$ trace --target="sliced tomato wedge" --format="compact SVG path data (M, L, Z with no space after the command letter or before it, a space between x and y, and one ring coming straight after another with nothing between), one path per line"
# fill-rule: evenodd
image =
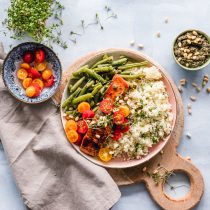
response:
M47 87L52 87L55 81L55 77L52 75L49 79L44 81L44 86Z
M128 130L129 132L130 127L128 121L128 119L124 119L124 123L120 125L117 125L115 129L123 133L127 132Z
M88 110L82 113L83 120L84 119L93 118L95 115L94 111L90 110Z
M36 97L40 95L41 91L41 87L36 83L35 83L31 85L35 88L36 92L33 97Z
M114 112L113 116L113 120L116 125L119 125L124 123L125 118L123 112L119 111L115 111L117 112Z
M118 141L122 136L123 135L122 132L118 131L120 130L115 130L113 136L113 140Z
M106 92L104 97L105 99L108 98L113 100L114 101L117 96L121 95L128 89L129 85L122 77L116 74L113 78L111 83Z
M30 77L35 78L40 78L41 76L41 75L38 71L38 70L32 67L28 70L28 72Z
M85 134L88 130L88 126L85 120L81 120L77 122L77 127L78 125L77 129L78 133L83 134Z
M37 51L36 49L35 56L35 62L38 63L42 63L45 59L45 52L43 50L39 49Z
M112 111L113 107L113 103L112 100L108 99L103 99L105 100L101 101L99 106L101 111L106 114L108 114Z

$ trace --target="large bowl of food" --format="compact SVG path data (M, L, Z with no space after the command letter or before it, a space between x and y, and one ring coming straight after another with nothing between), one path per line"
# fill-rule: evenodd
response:
M86 158L95 163L104 167L113 168L123 168L135 166L146 162L160 152L169 140L175 124L176 118L176 99L170 80L162 67L155 63L148 57L140 53L128 50L120 49L110 49L101 51L87 57L89 59L82 59L78 68L73 72L63 93L61 107L61 117L65 132L68 140L76 150Z

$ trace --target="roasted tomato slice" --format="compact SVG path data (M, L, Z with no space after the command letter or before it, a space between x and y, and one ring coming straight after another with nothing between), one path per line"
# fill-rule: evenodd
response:
M34 79L32 82L32 86L35 82L36 83L40 86L41 90L44 88L44 84L42 80L40 79Z
M85 120L81 120L77 122L77 129L78 133L83 134L85 134L88 130L88 126Z
M40 78L41 76L41 75L38 71L38 70L32 67L28 70L29 75L31 75L33 79L34 78Z
M109 99L103 99L105 100L101 101L99 106L101 111L106 114L108 114L112 111L113 107L113 102Z
M55 79L53 75L48 79L49 80L44 81L44 85L45 87L49 87L53 86L53 85L55 81Z
M32 84L32 85L35 89L36 91L33 97L36 97L40 95L41 91L41 87L36 83Z
M115 100L115 98L120 95L124 93L129 86L128 84L123 78L116 74L113 78L111 83L106 92L104 98L109 98L113 100L114 102Z
M121 131L117 130L115 130L113 136L113 140L118 141L122 136L123 135Z
M118 131L122 132L123 133L127 132L127 130L128 132L130 128L129 123L127 119L124 119L124 123L120 125L117 125L115 129Z
M34 58L33 54L32 53L27 51L28 52L25 52L23 56L23 60L25 63L29 63L33 62Z
M116 125L120 125L120 124L124 123L125 118L123 112L119 111L115 111L117 112L114 112L113 116L113 120Z
M101 160L105 162L107 162L111 160L112 159L112 155L110 153L110 149L108 148L102 148L99 150L99 154L98 155Z
M84 119L93 118L95 115L94 111L90 110L88 110L82 113L83 120Z
M38 63L42 63L45 59L45 52L43 50L39 49L37 51L36 49L35 56L35 62Z

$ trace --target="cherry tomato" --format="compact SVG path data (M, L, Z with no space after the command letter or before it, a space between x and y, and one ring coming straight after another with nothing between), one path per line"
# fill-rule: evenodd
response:
M36 97L40 95L41 91L41 87L36 83L32 84L32 85L35 89L35 93L33 97Z
M112 111L113 107L113 102L109 99L104 99L101 103L100 101L100 106L99 104L100 109L103 113L108 114Z
M118 130L116 130L114 131L113 140L118 141L122 136L122 132Z
M48 80L52 75L52 70L48 69L44 70L42 73L42 77L44 80Z
M120 124L124 123L125 118L123 112L119 111L115 111L117 112L114 112L113 118L114 122L116 125L120 125Z
M77 129L78 133L85 134L88 130L88 126L86 122L87 121L81 120L77 122Z
M38 63L34 66L36 67L38 71L44 71L45 70L47 66L47 62L45 61L41 63Z
M41 75L38 71L38 70L32 67L28 70L29 74L31 74L32 78L40 78L41 76Z
M35 79L32 81L32 85L36 83L40 86L41 90L44 88L44 84L42 80L40 79Z
M49 80L44 81L44 85L45 87L49 87L53 86L53 85L55 81L55 79L53 75L48 79Z
M28 73L24 68L23 70L22 68L17 71L17 76L20 80L24 80L26 77L27 79Z
M26 96L31 97L29 98L34 97L35 93L36 95L36 90L34 86L29 86L26 90Z
M25 89L29 87L30 86L32 82L32 78L26 78L24 79L22 84Z
M67 132L67 137L69 141L73 143L77 141L79 137L78 133L74 130L71 130Z
M42 63L45 59L45 54L43 50L39 49L37 51L36 49L35 56L35 62L40 63Z
M124 115L124 117L126 117L130 114L130 110L128 106L124 105L119 107L119 111L121 111Z
M33 62L33 58L34 60L33 55L32 53L27 51L28 52L24 53L23 57L23 61L26 63L30 63Z
M129 132L130 127L127 119L125 119L123 124L119 125L116 126L115 130L117 130L123 133L127 132L128 130Z
M83 136L80 134L78 134L78 138L76 142L74 143L79 146L80 146L82 142Z
M100 159L105 162L107 162L111 160L112 158L112 154L111 156L109 148L102 148L99 150L99 154L98 154Z
M24 63L20 64L20 67L27 70L28 69L30 69L30 65L27 63Z
M82 113L82 118L84 119L93 118L95 115L94 111L90 110L88 110Z
M87 102L81 102L78 106L77 108L79 113L82 113L86 111L90 110L90 104Z
M65 131L68 132L70 130L75 130L76 132L77 128L77 123L73 120L68 120L65 125Z

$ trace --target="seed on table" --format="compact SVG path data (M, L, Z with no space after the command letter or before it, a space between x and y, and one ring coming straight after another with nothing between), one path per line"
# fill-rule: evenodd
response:
M138 44L138 48L140 49L143 49L144 47L144 45L142 44Z
M188 103L187 108L190 108L188 109L192 108L192 104L190 103Z
M181 94L183 91L183 90L181 86L178 86L178 90Z
M185 86L187 82L187 80L185 79L181 79L180 81L180 85L183 86Z
M190 133L187 133L186 136L188 139L191 139L192 137Z
M190 108L188 108L188 114L191 115L192 113L192 109Z
M196 88L195 88L197 92L200 92L201 90L201 88L197 86Z
M131 47L132 46L135 44L135 40L131 40L130 43Z
M209 93L210 93L210 87L205 90Z
M190 98L192 101L196 101L196 97L194 96L190 96Z
M146 172L147 168L148 167L145 167L141 170L144 172Z
M159 39L161 35L159 31L156 33L156 35Z
M209 80L209 76L208 75L204 75L202 83L202 87L203 87L207 84Z
M168 16L167 18L166 16L164 22L167 24L169 20Z
M197 87L197 84L196 83L192 83L190 84L194 87Z

